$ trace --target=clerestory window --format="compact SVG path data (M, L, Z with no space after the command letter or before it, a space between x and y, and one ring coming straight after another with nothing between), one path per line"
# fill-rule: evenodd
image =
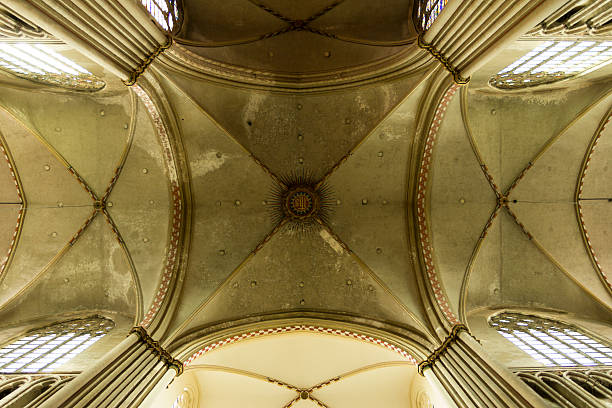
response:
M98 78L81 66L53 50L52 46L45 44L35 44L24 42L18 43L0 43L0 68L19 77L42 83L76 90L95 91L100 90L105 86L105 82Z
M448 0L421 0L418 2L417 15L418 21L422 30L425 31L430 28L433 23L447 4Z
M518 89L551 83L573 77L596 69L612 61L612 41L546 41L490 78L489 83L494 87L501 89Z
M100 317L67 321L30 332L23 337L5 346L0 349L0 373L23 373L52 372L105 336L114 326L113 321Z
M576 327L555 321L534 316L512 313L501 313L491 318L489 324L493 327L503 336L532 357L547 366L581 366L612 365L612 347L597 340Z
M172 32L177 25L179 18L179 13L178 0L141 0L142 5L143 4L150 14L164 30Z

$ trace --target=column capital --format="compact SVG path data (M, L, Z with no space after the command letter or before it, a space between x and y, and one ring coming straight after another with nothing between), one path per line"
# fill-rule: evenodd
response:
M169 352L162 348L160 344L155 340L147 333L146 329L141 326L135 326L130 330L130 334L134 333L137 334L142 343L144 343L148 348L153 350L157 355L161 361L169 367L174 368L177 372L177 376L181 375L183 371L183 363L179 360L174 358Z
M424 33L419 33L417 39L417 43L420 48L427 51L444 66L449 73L453 76L453 80L455 84L460 85L464 85L470 83L470 77L465 78L461 76L461 73L458 68L454 66L449 59L445 57L442 53L431 44L426 42L423 37L424 37Z
M170 48L173 44L173 40L171 36L167 35L167 40L165 44L161 44L146 57L134 71L130 73L129 79L123 81L126 86L135 86L139 78L143 75L145 71L158 56L166 50Z
M430 368L446 351L459 337L459 334L464 331L471 335L467 327L463 324L455 324L452 328L450 333L445 339L440 346L433 351L427 358L418 365L418 373L422 376L424 376L423 372L426 368Z

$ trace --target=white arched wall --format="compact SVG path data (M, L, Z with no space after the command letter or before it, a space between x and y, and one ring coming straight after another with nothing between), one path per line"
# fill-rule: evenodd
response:
M316 407L318 402L335 407L367 407L372 406L399 407L412 406L425 408L432 406L435 397L427 381L418 375L414 358L403 349L386 341L347 330L328 329L314 325L295 325L252 331L207 344L187 359L184 373L173 381L168 387L151 396L141 407L171 406L188 408L205 407L232 407L236 406L263 407L286 406L305 407ZM318 384L326 384L303 395L299 393Z

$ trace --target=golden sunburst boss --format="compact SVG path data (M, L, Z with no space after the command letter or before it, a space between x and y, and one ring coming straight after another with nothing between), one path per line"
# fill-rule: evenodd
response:
M313 215L317 210L319 202L317 194L312 189L307 186L300 186L288 192L285 201L285 210L287 215L296 218L304 218Z
M275 222L279 222L283 220L287 221L290 228L300 230L304 230L312 226L322 222L326 222L331 210L331 196L328 186L324 183L319 182L308 175L300 174L294 174L287 177L283 177L273 186L268 204Z

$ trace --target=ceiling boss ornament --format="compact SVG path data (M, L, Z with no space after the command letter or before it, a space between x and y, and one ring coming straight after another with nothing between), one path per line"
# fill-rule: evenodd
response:
M329 188L326 184L315 180L308 174L303 173L301 174L293 174L289 176L278 179L272 189L268 202L271 215L275 222L279 223L284 222L292 229L302 232L308 230L313 226L326 223L331 209L331 196Z
M295 218L303 218L308 217L315 213L319 203L318 202L318 195L307 186L297 187L295 190L289 192L285 201L285 210L288 215Z

